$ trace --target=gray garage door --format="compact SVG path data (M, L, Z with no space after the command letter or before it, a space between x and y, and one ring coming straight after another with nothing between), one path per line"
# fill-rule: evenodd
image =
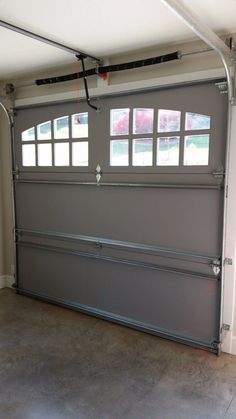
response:
M63 103L17 110L15 121L15 143L16 169L15 182L17 229L18 285L19 292L61 304L156 334L217 352L219 340L221 274L219 269L222 241L223 190L222 172L224 164L226 120L226 97L220 94L214 83L203 84L99 99L100 113L88 108L85 102Z

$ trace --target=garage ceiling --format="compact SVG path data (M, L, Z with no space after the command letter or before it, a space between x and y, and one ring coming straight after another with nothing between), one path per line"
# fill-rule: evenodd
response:
M125 53L132 51L150 47L168 45L182 41L186 41L195 39L192 32L158 0L145 0L141 2L134 0L120 0L116 2L109 0L67 0L67 2L59 2L55 0L22 0L18 2L14 0L0 0L1 19L67 45L97 56L102 57ZM63 65L73 63L74 59L72 55L0 27L1 47L0 80L18 76L28 73ZM185 0L188 7L200 15L202 20L218 33L223 34L236 32L236 0Z

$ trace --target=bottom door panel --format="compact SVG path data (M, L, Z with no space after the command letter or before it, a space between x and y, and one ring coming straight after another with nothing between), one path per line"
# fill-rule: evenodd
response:
M167 272L146 267L139 267L81 256L42 249L32 246L25 246L19 244L18 250L19 266L19 292L32 295L69 306L96 315L141 329L162 336L199 346L213 351L217 350L218 316L219 308L215 301L219 301L220 282L216 279L171 272Z

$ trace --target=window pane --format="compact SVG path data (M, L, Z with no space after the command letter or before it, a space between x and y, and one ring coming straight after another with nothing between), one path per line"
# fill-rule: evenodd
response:
M50 144L42 144L38 145L38 166L52 166L52 145Z
M72 137L75 138L87 138L88 136L88 114L86 111L85 113L81 113L72 115Z
M114 140L110 141L110 165L113 166L128 166L129 164L129 141L127 140Z
M180 131L180 123L181 113L180 111L172 110L159 109L158 112L158 132L163 132Z
M206 129L210 129L210 125L211 117L206 115L202 115L200 114L187 112L186 114L185 121L185 129L188 130Z
M115 135L125 135L129 134L129 115L130 109L126 108L124 109L112 109L110 112L110 135L114 136Z
M34 141L35 139L35 128L33 127L25 131L23 131L21 137L22 137L22 141Z
M54 147L54 154L55 166L69 166L69 143L56 143Z
M144 138L146 139L137 139L133 140L133 154L132 165L135 166L152 166L153 162L153 143L152 139L148 138L149 139Z
M62 139L69 138L69 117L67 116L59 118L58 118L54 120L54 138L57 139Z
M48 121L41 124L37 125L37 136L38 140L50 140L51 138L51 121Z
M72 145L72 165L75 166L88 166L88 142L74 142Z
M185 137L184 150L184 165L208 165L209 157L209 135L205 134L206 135L197 135L187 136Z
M22 165L25 166L35 166L36 164L35 147L35 145L33 144L29 144L27 145L23 145L22 148Z
M154 109L138 108L133 110L133 133L135 134L139 134L152 133L153 131L153 123Z
M179 137L162 137L157 139L157 165L160 166L178 166L179 164Z

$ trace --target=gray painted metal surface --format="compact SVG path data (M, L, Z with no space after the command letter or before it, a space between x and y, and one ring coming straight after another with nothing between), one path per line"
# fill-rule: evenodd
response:
M164 335L216 351L219 338L220 300L220 276L214 276L210 254L217 260L221 254L222 239L221 235L223 199L222 182L212 176L212 172L223 166L225 149L226 99L213 84L191 86L119 97L102 99L100 105L103 111L99 114L87 109L86 104L71 103L54 105L17 111L15 130L15 144L16 160L19 170L15 179L17 218L19 289L23 292L75 307L90 307L93 314L100 313L105 317L116 319L120 317L130 325L141 324L145 330L161 334L164 329ZM149 167L109 167L109 109L126 107L150 107L188 111L211 116L212 123L210 133L210 157L209 166ZM84 111L89 111L89 138L90 168L50 168L21 168L21 132L49 119ZM110 187L96 186L95 169L99 163L102 169L102 181ZM167 185L163 188L143 187L152 184ZM87 240L71 240L74 236L87 238ZM183 156L183 139L181 138L180 155ZM184 119L181 124L181 137L184 131ZM130 183L130 188L123 187L123 183ZM165 253L161 249L171 250Z

